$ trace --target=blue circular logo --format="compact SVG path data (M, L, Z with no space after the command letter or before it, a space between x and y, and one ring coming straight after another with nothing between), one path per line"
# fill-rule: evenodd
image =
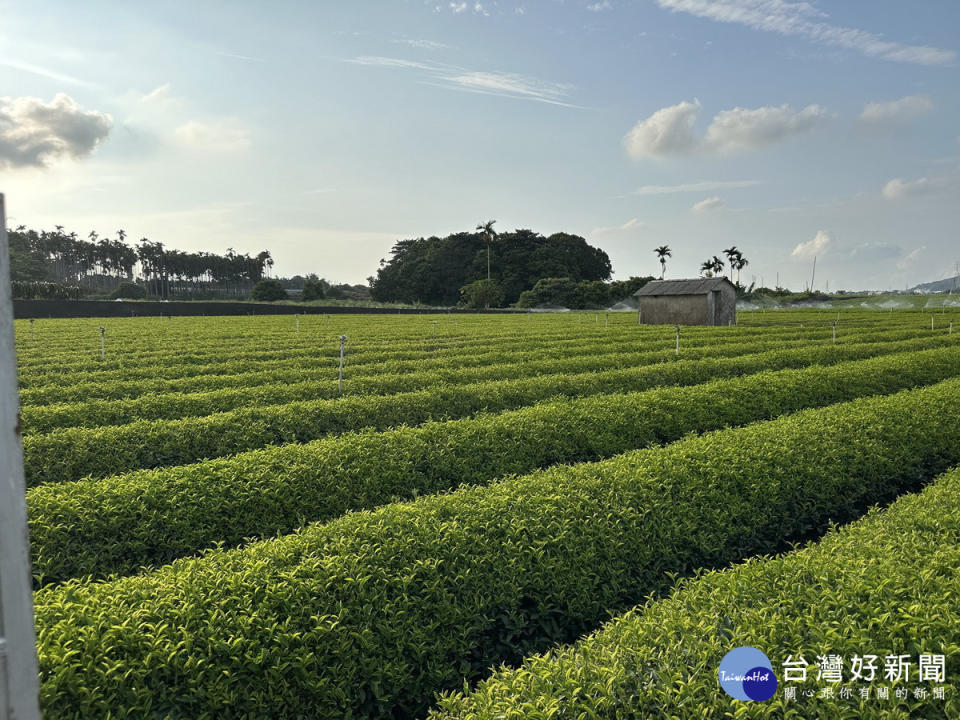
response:
M746 701L766 701L774 696L778 683L769 660L764 653L754 647L744 646L728 652L720 662L718 675L721 686L727 694L736 699Z

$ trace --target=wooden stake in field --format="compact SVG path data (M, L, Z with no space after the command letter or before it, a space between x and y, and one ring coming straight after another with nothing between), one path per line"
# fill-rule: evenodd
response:
M100 342L101 360L103 361L105 358L105 327L99 327L100 337Z
M676 334L676 348L675 353L678 357L680 346L680 326L676 324L675 328Z
M3 197L0 193L0 717L22 720L39 720L38 695L38 675L30 578L30 553L28 540L23 461L18 402L13 310L11 296L10 270Z
M837 344L837 323L835 320L832 324L833 332L833 344Z
M32 317L29 321L30 338L31 342L33 341L34 337L34 320Z
M338 387L338 391L341 396L343 393L343 375L344 363L345 343L348 338L345 334L338 337L340 342L339 364Z
M931 330L934 330L934 315L931 315Z

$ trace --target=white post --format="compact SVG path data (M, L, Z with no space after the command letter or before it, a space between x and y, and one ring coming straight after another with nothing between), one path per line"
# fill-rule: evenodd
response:
M100 336L100 340L101 360L105 360L105 343L104 339L105 333L105 327L99 327Z
M8 249L3 199L0 193L0 720L39 720L38 689L38 670L35 643L31 575L22 450L20 432L13 316Z
M343 377L344 361L345 343L347 339L346 335L339 336L340 346L339 364L338 387L339 394L343 395Z
M934 330L934 315L931 315L931 330Z
M679 356L680 342L680 326L676 324L675 328L676 334L676 355Z
M837 344L837 332L836 330L837 324L835 321L832 323L833 333L833 344Z

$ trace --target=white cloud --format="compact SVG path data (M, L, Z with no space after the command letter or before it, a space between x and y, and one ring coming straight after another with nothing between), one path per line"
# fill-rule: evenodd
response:
M820 105L810 105L799 111L794 111L787 104L776 107L763 107L754 109L736 108L718 113L713 119L707 130L705 140L707 145L713 149L722 152L729 152L753 149L768 145L790 136L808 132L827 120L829 115Z
M808 2L792 2L788 0L656 0L663 8L721 22L741 24L754 29L777 33L782 35L803 37L817 43L858 51L866 56L893 61L930 65L950 64L956 60L957 52L926 46L917 46L887 41L875 34L867 31L833 25L825 21L829 16Z
M791 257L806 259L825 254L829 247L833 244L833 240L827 232L821 230L810 240L798 244L791 253Z
M703 181L692 183L666 186L662 185L645 185L637 189L633 194L640 195L657 195L681 193L712 191L722 189L734 189L755 186L762 183L757 180L741 180L739 181Z
M933 110L933 102L925 95L910 95L894 101L884 102L873 102L866 104L859 118L862 123L869 125L885 125L892 126L901 125Z
M461 13L467 10L468 6L467 2L449 2L449 8L455 13Z
M185 123L176 128L174 135L177 141L190 148L196 150L216 152L234 152L246 150L250 147L250 131L233 119L224 119L206 122L193 120Z
M80 158L88 155L108 136L112 123L111 116L100 112L83 110L72 98L62 93L55 96L50 103L31 97L0 97L0 167L46 167L50 162L63 157Z
M593 12L600 12L611 9L612 7L610 0L601 0L601 1L590 4L586 6L586 10Z
M818 105L810 105L799 111L795 111L787 105L762 107L753 109L736 108L719 112L713 118L704 136L700 137L692 130L701 106L696 102L684 102L658 110L648 118L637 123L625 137L624 142L630 156L637 159L698 151L727 153L755 149L812 130L830 118L825 109Z
M905 181L899 178L892 179L882 188L882 195L889 200L900 200L905 198L927 194L936 189L936 183L932 182L929 178L923 177L913 181Z
M658 110L646 119L638 122L625 136L624 141L628 154L635 159L690 152L698 146L699 140L693 132L693 126L700 108L699 101L693 103L684 102Z
M716 195L712 197L709 197L694 204L691 208L691 212L695 214L706 214L720 209L724 207L724 201Z

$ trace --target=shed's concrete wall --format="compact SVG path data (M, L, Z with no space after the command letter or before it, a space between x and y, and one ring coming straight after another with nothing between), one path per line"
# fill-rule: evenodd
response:
M701 325L718 325L723 326L736 324L736 292L732 288L724 287L720 290L696 295L642 295L637 298L639 305L639 321L644 324Z
M717 298L716 301L715 320L714 324L723 326L730 325L736 325L736 291L732 288L724 285L720 292L716 293Z
M699 325L709 325L713 324L709 315L708 294L692 295L644 296L637 297L639 304L640 322L644 324Z

